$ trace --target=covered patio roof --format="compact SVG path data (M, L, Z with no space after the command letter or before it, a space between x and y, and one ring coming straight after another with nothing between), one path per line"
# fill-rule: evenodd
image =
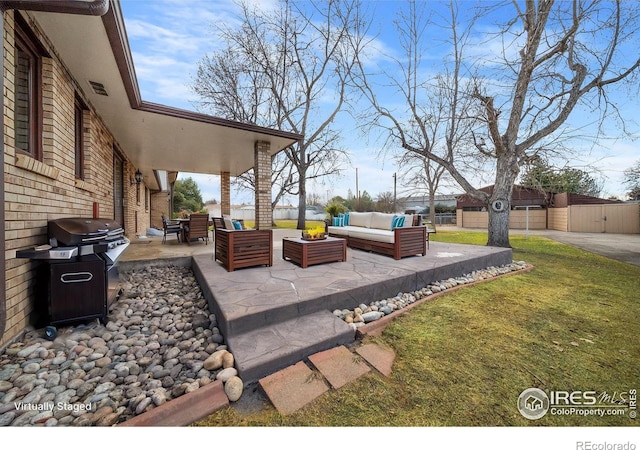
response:
M256 141L270 141L270 154L274 154L302 139L302 135L227 120L212 116L142 101L119 2L103 0L91 2L77 0L59 2L27 2L34 16L91 103L114 136L119 147L143 174L145 183L150 189L161 190L166 188L165 179L167 172L187 172L217 174L226 173L236 176L254 167L254 145ZM85 8L92 4L103 6L102 10Z

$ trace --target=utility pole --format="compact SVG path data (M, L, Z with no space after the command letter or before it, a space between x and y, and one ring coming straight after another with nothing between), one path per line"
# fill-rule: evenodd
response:
M393 175L394 183L394 188L393 207L393 211L394 213L397 212L397 175L395 171Z
M358 184L358 169L356 166L356 210L359 210L360 196Z

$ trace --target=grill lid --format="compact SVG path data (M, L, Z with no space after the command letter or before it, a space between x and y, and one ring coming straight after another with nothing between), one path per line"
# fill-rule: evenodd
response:
M107 242L120 239L124 236L124 230L118 223L111 219L73 218L64 218L48 221L48 233L49 239L55 239L59 245L71 246L76 245L83 245L101 242Z

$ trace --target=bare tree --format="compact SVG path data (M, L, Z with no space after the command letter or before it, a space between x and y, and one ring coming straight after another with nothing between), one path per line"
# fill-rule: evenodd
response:
M571 136L567 121L574 110L582 108L589 110L596 123L596 138L606 117L612 113L624 123L624 118L616 107L610 91L613 86L637 78L640 61L635 50L638 40L638 4L634 2L535 1L527 0L481 8L462 28L458 24L459 17L457 5L451 1L450 52L454 67L465 68L465 73L455 72L457 99L466 103L453 110L452 123L471 127L470 142L463 139L453 144L453 153L439 154L424 138L426 133L415 134L416 127L423 127L432 119L422 113L413 89L403 89L406 81L392 74L380 82L380 74L373 76L365 71L363 63L357 82L376 113L370 123L385 130L392 141L441 165L467 193L485 203L489 212L488 245L510 247L508 227L512 188L522 165L553 148L548 144ZM497 58L493 55L469 57L462 52L469 40L471 24L480 20L503 24L495 35L485 35L484 48L498 43L501 51ZM474 172L468 170L469 159L459 158L464 155L476 157L478 162L490 160L495 177L493 190L489 193L479 190L473 183ZM379 100L376 82L400 88L405 97L408 120L401 114L384 106ZM415 51L410 48L409 57L398 60L405 73L411 74L427 36L418 32L415 36ZM426 3L409 2L409 18L419 24L425 23L420 7L426 7ZM419 31L425 30L423 25L414 27ZM416 90L423 88L415 82Z
M348 153L339 147L340 136L334 127L334 121L349 99L347 80L355 59L345 41L352 28L361 26L358 14L358 2L354 0L307 1L279 0L277 9L261 11L253 2L239 1L241 28L224 24L216 25L217 34L223 45L223 49L202 60L193 88L203 98L202 105L219 115L271 127L283 129L304 135L304 139L285 151L284 156L275 160L273 182L279 188L275 203L286 193L299 196L298 229L305 227L306 181L340 173L342 163L348 162ZM252 173L242 176L240 182L253 186Z
M634 165L624 170L624 183L629 190L627 195L630 200L640 200L640 160L637 160Z
M366 63L360 58L359 70L353 77L355 85L359 86L372 108L363 112L360 116L368 133L376 128L382 131L385 141L383 151L393 151L401 173L405 192L410 194L425 193L429 196L430 220L435 224L435 196L447 171L444 161L451 165L456 161L460 168L478 158L461 151L471 141L474 122L462 118L471 107L471 98L462 94L469 89L470 81L462 78L462 51L469 36L470 26L459 36L456 21L457 11L452 7L449 27L454 55L451 65L442 65L442 72L429 79L424 78L431 43L426 37L427 29L435 24L428 18L427 3L408 2L408 11L401 11L395 26L402 54L398 56L390 56L392 67L381 72L370 74L366 72ZM390 87L394 89L403 103L403 108L394 108L386 105L379 94L387 92ZM359 48L370 46L365 37L354 37L354 47Z

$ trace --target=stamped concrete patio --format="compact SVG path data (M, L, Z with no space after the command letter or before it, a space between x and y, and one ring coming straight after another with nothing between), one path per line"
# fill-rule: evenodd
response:
M169 240L166 244L160 244L161 238L141 239L143 243L133 242L121 259L121 271L133 266L170 264L191 265L212 311L217 315L219 327L235 357L236 367L245 383L251 383L305 359L311 355L355 340L356 334L347 324L332 314L333 309L352 309L358 305L394 296L399 292L416 291L432 282L458 276L490 266L498 266L513 262L511 249L432 242L426 256L409 257L398 261L386 256L348 249L346 262L337 262L301 268L292 262L282 259L282 237L297 237L299 232L295 230L274 230L274 263L272 267L263 266L228 272L217 262L213 260L213 245L200 242L189 246Z

